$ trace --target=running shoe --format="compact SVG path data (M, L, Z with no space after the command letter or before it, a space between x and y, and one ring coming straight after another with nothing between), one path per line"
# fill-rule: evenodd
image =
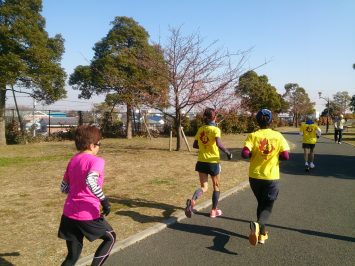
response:
M260 230L260 227L258 223L256 222L250 222L250 230L249 241L251 245L256 246L258 242Z
M311 169L315 168L315 166L313 162L312 163L311 161L309 165Z
M258 238L258 243L262 244L266 243L265 242L268 238L268 233L267 232L264 234L260 234Z
M185 211L185 215L189 218L191 218L193 211L192 201L191 199L187 199L186 204Z
M210 217L213 218L215 218L222 215L223 214L221 210L219 209L212 209L210 213Z

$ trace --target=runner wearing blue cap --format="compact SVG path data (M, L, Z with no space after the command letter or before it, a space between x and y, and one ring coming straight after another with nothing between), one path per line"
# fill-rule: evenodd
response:
M257 209L257 221L250 222L250 227L251 231L249 237L249 241L254 247L258 243L264 244L268 237L268 233L266 230L265 225L271 214L274 202L277 198L279 190L279 183L278 181L280 177L279 168L279 160L289 160L289 146L282 134L269 128L272 121L272 114L270 110L266 109L262 109L256 114L256 119L260 129L248 135L241 154L244 159L250 158L249 177L250 186L258 202Z
M306 122L301 124L300 131L300 135L304 136L303 137L303 140L302 147L304 150L305 169L308 171L311 169L315 168L314 159L314 150L317 140L317 138L319 138L321 134L321 129L314 123L313 118L312 116L307 116L306 121Z

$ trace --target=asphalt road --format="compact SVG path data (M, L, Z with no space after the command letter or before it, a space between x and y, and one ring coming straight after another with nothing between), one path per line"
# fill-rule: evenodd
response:
M209 208L201 211L189 219L185 219L137 243L111 255L105 265L343 265L355 265L355 147L345 144L338 145L329 140L321 138L316 146L316 169L307 174L304 170L303 154L299 135L290 133L285 135L288 140L296 144L296 149L292 151L290 161L281 163L281 185L279 197L275 204L268 228L269 238L265 245L250 246L248 241L249 227L249 221L255 220L256 212L256 201L249 187L222 200L219 206L224 212L224 216L213 219L208 217Z

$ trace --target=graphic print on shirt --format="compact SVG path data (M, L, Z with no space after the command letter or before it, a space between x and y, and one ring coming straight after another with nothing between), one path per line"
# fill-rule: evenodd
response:
M259 149L261 152L265 157L264 159L266 160L268 155L272 153L275 149L275 147L271 144L273 143L270 143L268 139L265 138L261 140L259 144Z
M313 131L312 127L307 126L306 129L307 132L311 133Z
M199 138L200 138L201 142L205 145L209 142L209 139L206 133L204 132L206 131L202 131Z

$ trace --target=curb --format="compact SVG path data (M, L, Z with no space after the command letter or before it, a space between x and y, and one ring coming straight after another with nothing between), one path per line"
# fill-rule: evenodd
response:
M179 211L173 216L153 226L138 233L123 240L116 242L111 252L111 254L115 253L148 237L152 235L161 231L170 225L174 224L186 218L184 211ZM244 181L237 186L221 194L220 199L221 201L227 197L244 189L249 185L249 181ZM87 256L80 259L77 264L79 266L83 266L90 265L93 259L94 254ZM195 206L193 207L198 211L199 211L208 207L211 206L211 201L209 200Z

